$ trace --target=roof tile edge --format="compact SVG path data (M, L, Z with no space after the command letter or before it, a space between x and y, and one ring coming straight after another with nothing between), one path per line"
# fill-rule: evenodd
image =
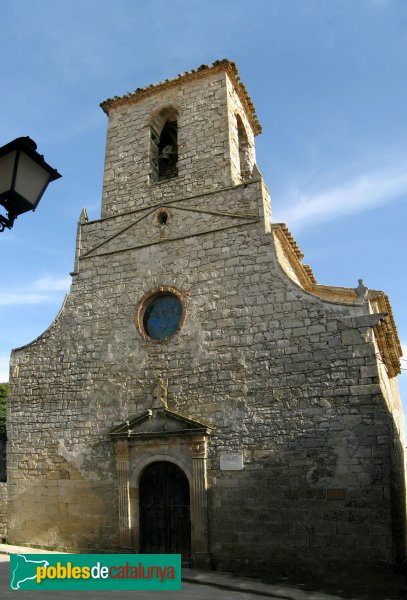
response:
M104 111L108 116L110 108L115 108L124 104L135 103L162 90L173 87L182 81L199 79L206 76L210 73L224 71L229 75L233 82L247 114L255 135L261 134L262 129L256 113L254 105L244 85L241 81L239 73L235 63L227 59L215 60L210 66L204 64L197 68L180 74L176 77L172 79L167 79L156 84L151 84L142 88L138 88L133 92L123 95L107 99L99 104Z

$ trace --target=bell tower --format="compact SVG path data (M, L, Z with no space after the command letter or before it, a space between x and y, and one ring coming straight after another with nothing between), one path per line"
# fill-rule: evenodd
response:
M147 87L137 89L132 93L103 101L101 106L109 118L106 152L102 206L102 217L107 217L155 205L161 201L211 192L236 185L251 177L255 161L254 137L262 131L252 103L240 79L235 64L228 60L220 60L209 66L203 65L196 69Z
M357 288L319 285L285 223L271 223L269 194L255 163L254 139L261 127L233 62L222 60L101 104L109 119L101 219L89 221L85 209L80 215L71 290L57 318L41 336L12 353L8 412L8 543L82 552L180 553L193 567L277 577L302 574L343 574L351 578L402 563L405 557L406 523L404 448L402 410L395 377L400 371L401 348L389 301L383 291L368 289L361 280Z

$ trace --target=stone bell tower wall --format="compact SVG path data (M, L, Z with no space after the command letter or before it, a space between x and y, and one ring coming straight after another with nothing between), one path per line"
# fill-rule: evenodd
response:
M222 65L182 76L180 84L175 80L144 89L120 101L113 99L111 105L107 102L102 104L109 116L106 151L102 207L102 218L147 206L176 197L189 196L225 188L242 181L240 171L237 114L240 120L240 138L246 138L242 151L247 161L246 173L253 168L255 160L254 147L254 135L261 129L250 118L240 83L232 82L233 75ZM151 129L160 111L167 109L177 115L178 143L178 177L161 182L152 182Z
M178 196L189 195L231 185L230 162L228 150L228 127L226 92L226 76L223 71L207 77L203 80L194 81L182 87L174 87L159 95L153 95L142 101L117 107L109 113L109 120L103 193L102 216L105 217L140 208ZM169 107L173 108L177 113L179 159L178 164L178 178L169 181L152 183L150 179L150 124L155 114Z

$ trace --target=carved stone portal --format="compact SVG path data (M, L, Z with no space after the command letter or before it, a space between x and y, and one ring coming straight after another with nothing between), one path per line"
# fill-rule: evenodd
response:
M209 568L207 500L207 442L212 429L206 425L186 418L162 407L152 409L129 421L124 422L109 433L115 442L117 463L119 506L118 523L122 548L137 553L140 549L139 508L139 482L145 468L155 462L169 461L181 468L188 479L190 490L191 540L192 566L196 568Z

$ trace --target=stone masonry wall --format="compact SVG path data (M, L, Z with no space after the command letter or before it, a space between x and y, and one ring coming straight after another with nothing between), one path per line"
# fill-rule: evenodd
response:
M215 190L232 184L229 153L227 108L226 101L226 74L217 72L203 81L194 81L182 88L173 88L158 96L152 96L144 102L127 107L122 105L109 117L102 208L102 216L109 216L137 208L146 204L146 198L156 202L178 196L186 196L196 193ZM150 126L152 115L167 107L173 107L179 112L178 129L178 178L150 185L150 164L149 160L150 136Z
M71 291L55 323L34 342L12 352L8 436L9 542L70 550L116 550L120 548L118 483L114 447L108 431L151 408L157 378L168 379L168 409L214 428L208 444L207 488L210 559L215 568L273 575L291 571L346 570L389 565L404 552L401 538L395 537L391 516L406 522L395 488L405 479L394 451L395 430L389 391L379 374L368 302L351 305L322 299L302 289L290 270L288 257L277 247L270 226L269 194L255 166L253 177L239 185L236 113L240 115L251 145L253 139L246 116L225 72L209 72L200 79L189 80L135 102L121 104L110 111L101 220L88 223L83 213L79 227ZM135 320L144 299L166 285L177 289L185 301L185 320L178 333L160 344L141 334ZM178 111L179 177L157 183L150 182L150 123L156 113L169 106ZM244 469L226 472L219 467L222 452L242 453ZM133 505L136 500L134 448L129 477ZM133 532L138 528L133 511L129 518ZM166 214L165 224L157 218L162 209Z
M7 483L3 481L0 485L0 540L5 541L7 538L7 495L8 497L7 490Z
M10 409L10 541L63 548L117 548L117 485L112 446L106 433L116 424L151 407L153 387L158 374L169 379L169 408L210 424L216 429L210 441L209 516L210 550L216 567L239 570L250 563L260 570L271 564L280 572L292 564L374 564L391 562L393 550L389 489L390 458L388 440L391 423L378 382L363 371L376 363L372 331L354 329L345 317L362 315L366 308L329 303L309 294L287 278L277 260L272 235L265 233L263 222L230 222L229 229L216 213L205 225L211 232L194 235L204 216L198 210L187 224L174 216L160 242L127 250L129 230L115 237L116 251L99 246L94 255L83 256L68 299L57 323L33 344L13 353L11 390ZM134 324L139 299L159 285L171 285L187 293L187 318L180 333L163 345L143 340ZM228 192L218 212L231 213L239 199L248 203L251 216L262 203L260 182ZM245 470L234 473L219 471L219 454L228 451L244 453ZM150 214L144 227L155 228ZM218 217L224 229L216 229Z
M395 561L397 570L405 563L406 551L407 527L405 516L406 510L406 456L404 430L404 419L401 401L396 378L389 378L384 361L379 359L377 367L377 373L388 412L391 416L388 439L380 438L379 444L389 444L390 466L390 495L392 514L392 526L395 554ZM376 347L376 356L380 356L377 346Z
M246 115L244 111L237 93L229 78L226 79L229 120L230 141L229 142L231 161L232 178L235 183L239 183L242 181L239 151L238 126L236 117L237 115L241 118L247 139L247 153L250 173L256 162L254 136Z

